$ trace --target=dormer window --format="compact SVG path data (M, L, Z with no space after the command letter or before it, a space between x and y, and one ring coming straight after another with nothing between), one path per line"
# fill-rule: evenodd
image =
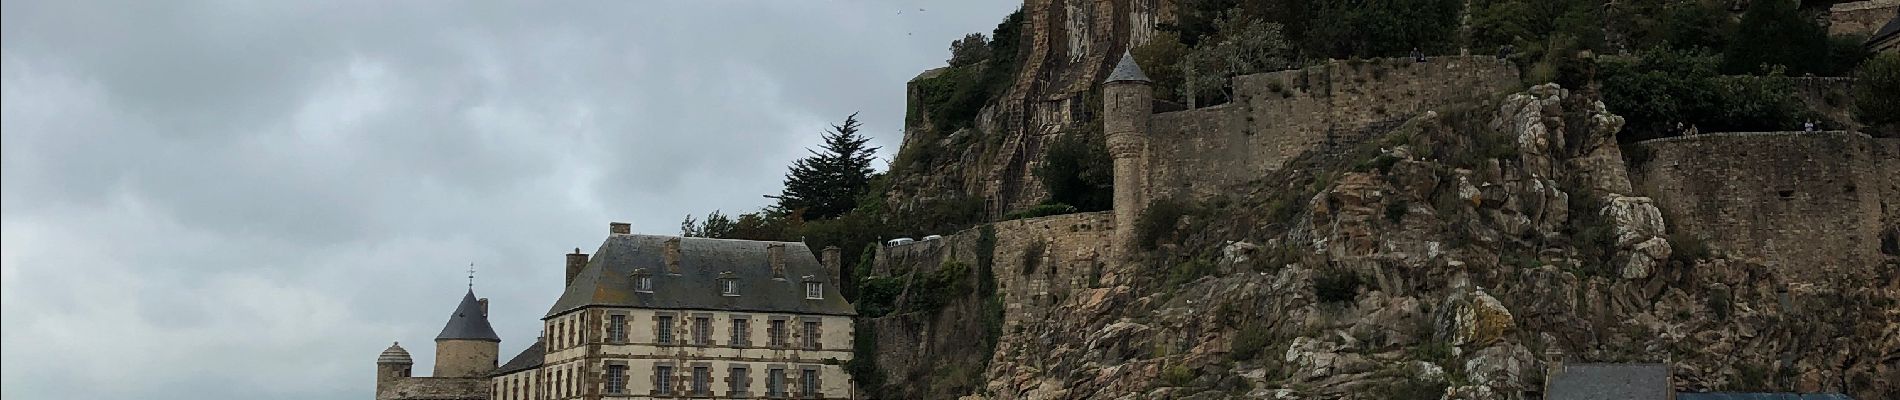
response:
M653 289L651 275L645 268L638 268L633 271L631 275L633 281L634 291L642 293L652 293Z
M822 299L823 295L822 284L818 282L806 282L805 285L807 299Z
M720 279L720 290L722 295L727 296L738 296L739 294L737 284L737 280L732 278Z

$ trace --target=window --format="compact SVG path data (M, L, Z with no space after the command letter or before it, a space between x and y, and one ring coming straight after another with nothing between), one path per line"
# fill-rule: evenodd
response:
M729 387L727 395L733 397L738 397L743 396L748 385L747 379L749 378L747 368L736 366L731 368L729 379L728 378Z
M735 346L744 346L749 345L749 322L746 318L732 318L732 327L731 332L732 338L728 345Z
M657 343L662 344L669 344L673 343L673 316L657 316Z
M656 366L655 371L656 393L661 394L672 394L673 370L672 366Z
M806 321L802 324L804 329L802 338L803 344L803 348L817 350L820 345L818 340L819 326L819 322L815 321Z
M693 337L695 345L705 346L711 344L710 335L710 317L695 317L693 324Z
M801 392L804 397L815 397L818 393L818 382L817 371L812 369L806 369L801 371L801 379L800 384L802 389Z
M769 342L769 346L780 347L787 345L787 333L785 330L785 320L771 320L768 328Z
M721 279L721 294L727 296L738 296L737 279Z
M617 343L625 342L627 340L625 322L626 324L626 315L609 315L609 321L608 332L610 340Z
M783 397L785 393L784 388L784 369L774 369L768 370L767 397Z
M694 367L692 378L692 389L694 395L710 395L710 374L709 367Z
M822 284L818 282L805 282L806 294L806 299L822 299L823 297Z
M635 276L635 288L636 292L640 292L649 293L653 292L652 285L652 281L650 276Z
M626 365L607 365L607 372L606 392L615 394L624 393L626 389Z

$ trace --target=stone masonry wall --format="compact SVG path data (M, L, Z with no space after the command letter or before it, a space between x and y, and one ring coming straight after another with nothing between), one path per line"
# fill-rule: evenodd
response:
M1894 177L1900 175L1900 139L1876 139L1852 132L1814 132L1726 133L1659 139L1638 143L1649 156L1634 169L1640 190L1654 199L1674 232L1702 240L1714 250L1761 258L1764 263L1794 276L1813 279L1834 276L1836 268L1875 265L1881 257L1881 237L1891 235L1900 219L1900 189Z
M1828 30L1830 35L1853 35L1866 36L1872 34L1880 28L1888 21L1896 16L1896 10L1900 10L1900 0L1867 0L1836 4L1830 7L1828 18L1829 25Z
M485 378L453 378L413 377L398 379L391 382L389 386L379 392L376 397L377 400L485 400L489 398L489 381Z
M1517 88L1519 77L1514 65L1488 55L1455 57L1432 57L1422 64L1409 59L1379 59L1363 61L1333 61L1314 67L1235 77L1235 101L1225 105L1153 115L1151 125L1148 180L1153 199L1173 195L1207 196L1233 184L1245 183L1277 169L1308 150L1331 141L1353 139L1360 130L1386 123L1394 123L1433 109L1465 101L1486 98Z

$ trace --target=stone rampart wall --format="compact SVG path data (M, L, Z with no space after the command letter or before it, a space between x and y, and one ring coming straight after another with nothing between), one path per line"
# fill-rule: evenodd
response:
M1230 185L1248 182L1283 166L1313 148L1332 141L1353 140L1360 131L1380 124L1398 122L1426 111L1471 100L1488 98L1518 88L1519 74L1511 63L1489 56L1456 57L1434 57L1423 63L1407 59L1381 59L1357 61L1332 61L1324 65L1237 77L1234 81L1236 101L1208 108L1156 114L1152 119L1149 140L1148 180L1153 198L1175 195L1207 196Z
M1758 258L1790 274L1812 276L1835 267L1871 265L1879 260L1881 236L1891 235L1900 216L1900 191L1895 176L1900 175L1900 139L1876 139L1853 132L1810 132L1722 133L1652 140L1637 144L1648 156L1632 170L1640 188L1663 212L1673 233L1691 235L1718 251Z
M1875 32L1896 15L1896 10L1900 10L1900 0L1868 0L1835 4L1830 9L1828 17L1829 24L1828 29L1830 35L1855 35L1866 36Z
M1036 318L1050 306L1079 289L1126 283L1133 274L1110 267L1127 263L1111 263L1112 239L1116 222L1112 212L1091 212L996 222L992 226L995 236L995 244L990 255L997 288L1007 309L1005 324L1014 324L1019 318ZM874 274L884 276L906 272L931 272L950 261L977 262L981 232L977 229L970 229L936 240L879 248L874 266Z
M489 398L489 380L485 378L452 378L412 377L398 379L391 382L377 394L376 400L485 400Z

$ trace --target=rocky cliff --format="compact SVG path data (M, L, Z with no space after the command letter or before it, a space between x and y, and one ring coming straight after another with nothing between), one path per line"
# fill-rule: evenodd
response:
M1553 362L1668 362L1679 390L1845 391L1859 398L1889 398L1900 393L1900 263L1890 254L1800 266L1774 265L1744 251L1710 250L1693 236L1675 235L1655 202L1639 193L1613 135L1622 123L1598 102L1546 84L1497 100L1429 110L1396 126L1368 127L1356 137L1327 144L1248 185L1174 206L1166 223L1142 220L1144 245L1125 259L1101 256L1111 215L1085 214L1001 223L984 228L995 242L977 246L977 230L923 246L953 246L960 251L917 258L911 248L887 248L879 263L882 276L912 277L963 260L984 259L986 272L960 275L994 281L1004 320L987 360L967 361L972 344L986 344L975 312L897 314L878 321L879 337L905 345L879 348L882 360L913 360L886 370L897 378L928 378L934 370L982 367L982 379L966 393L912 391L905 398L948 398L959 393L995 399L1324 398L1518 399L1540 392L1545 368ZM913 320L935 314L933 323L892 330L893 320ZM959 356L936 360L920 351ZM989 299L969 293L967 305Z

